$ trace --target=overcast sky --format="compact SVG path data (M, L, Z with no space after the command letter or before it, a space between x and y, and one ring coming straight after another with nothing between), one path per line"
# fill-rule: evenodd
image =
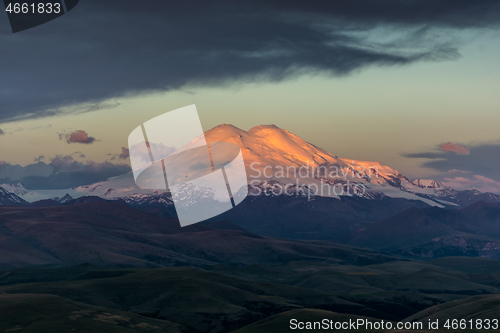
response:
M132 129L150 118L176 108L196 103L205 131L221 123L231 123L245 130L257 125L274 123L341 157L380 161L411 177L432 177L459 186L500 191L500 175L493 166L500 165L499 109L500 67L500 1L430 0L390 1L386 0L304 1L115 1L84 0L69 13L44 25L12 34L6 15L0 15L0 172L0 182L21 179L39 188L75 186L80 183L97 181L126 170L128 161L122 150ZM447 144L463 146L465 150L456 149Z

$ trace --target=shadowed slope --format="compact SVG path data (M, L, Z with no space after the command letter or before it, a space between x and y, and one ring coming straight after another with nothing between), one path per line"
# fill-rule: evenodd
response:
M274 265L295 260L346 262L357 264L366 264L390 261L395 258L367 250L363 250L348 246L335 244L325 241L295 241L256 235L243 230L215 230L200 224L181 228L176 219L158 216L115 203L103 201L77 205L40 208L0 207L0 236L4 240L0 245L0 267L19 267L38 264L72 264L89 263L97 265L126 266L165 266L182 265L201 266L214 263L241 264L263 263Z

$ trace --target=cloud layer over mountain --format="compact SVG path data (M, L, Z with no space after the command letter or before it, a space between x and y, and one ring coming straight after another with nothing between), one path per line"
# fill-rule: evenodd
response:
M117 176L131 171L130 166L126 164L120 163L115 164L108 161L100 163L91 160L83 161L75 160L71 155L52 157L46 164L44 156L37 158L35 163L24 166L18 165L13 165L6 162L0 162L0 184L22 182L30 189L64 189L97 182L104 180L110 177Z
M489 143L464 146L460 144L453 144L448 142L439 146L436 150L427 152L406 154L404 156L411 158L418 158L425 159L422 166L433 169L441 173L441 177L437 179L442 181L448 186L459 189L475 188L485 192L489 192L500 193L500 176L498 172L498 167L500 164L500 143L496 142Z

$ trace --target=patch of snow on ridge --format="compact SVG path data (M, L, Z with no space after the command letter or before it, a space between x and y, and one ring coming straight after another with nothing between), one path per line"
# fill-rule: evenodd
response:
M87 195L85 194L80 194L72 189L65 189L43 190L31 190L27 189L21 182L16 184L4 184L0 185L0 187L5 189L11 193L15 194L24 200L30 203L41 200L52 199L58 200L68 194L73 198L76 198Z
M418 186L422 188L442 189L446 189L449 187L447 187L441 183L434 180L428 179L417 179L410 182L414 185Z

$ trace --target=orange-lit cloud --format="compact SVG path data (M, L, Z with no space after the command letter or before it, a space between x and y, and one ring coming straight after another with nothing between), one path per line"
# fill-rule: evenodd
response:
M118 159L128 159L130 155L129 153L129 149L124 147L121 147L121 152L120 154L116 154L108 153L107 156L111 156L110 161L112 161ZM149 157L149 150L147 153Z
M470 173L470 171L460 170L456 169L452 169L447 171L449 173Z
M82 130L77 130L73 132L66 134L59 134L60 139L66 139L67 143L69 144L74 143L91 144L96 141L95 137L92 137L87 134L86 131Z
M124 147L122 147L121 146L122 152L119 156L120 159L125 159L129 157L129 149Z
M458 144L454 144L450 142L445 142L447 143L442 143L440 146L441 149L446 152L454 152L459 155L469 155L471 151L462 145Z

